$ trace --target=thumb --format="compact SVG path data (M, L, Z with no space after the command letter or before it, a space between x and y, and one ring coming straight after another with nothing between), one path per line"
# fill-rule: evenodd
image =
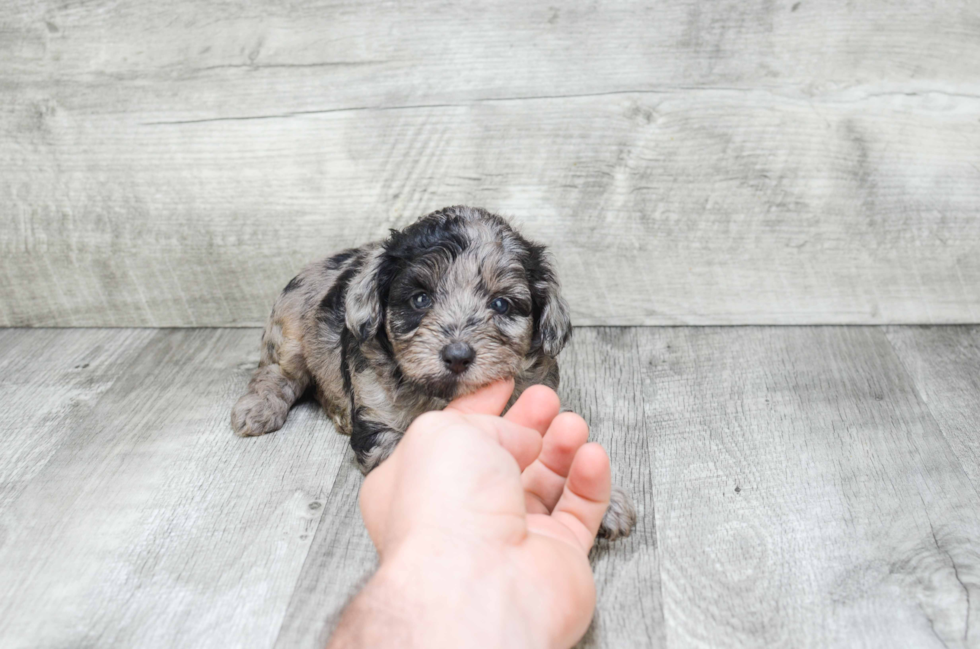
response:
M503 379L483 387L471 394L453 400L444 410L453 411L462 414L481 414L499 416L503 411L514 389L514 379Z

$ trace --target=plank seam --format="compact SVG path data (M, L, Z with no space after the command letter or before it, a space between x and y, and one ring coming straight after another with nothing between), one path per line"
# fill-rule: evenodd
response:
M356 106L296 111L259 115L234 116L181 120L141 122L145 126L159 126L193 124L228 121L242 121L280 119L323 114L374 111L392 111L446 108L465 108L487 103L496 103L591 98L626 95L666 95L695 92L753 94L763 93L787 101L795 101L813 104L814 98L803 97L797 98L774 92L770 89L726 87L673 86L661 89L631 90L617 90L589 93L477 98L463 103L436 103L387 106ZM980 96L976 94L951 92L935 89L924 89L913 91L890 91L863 94L853 98L841 99L815 99L818 104L853 104L885 97L919 97L925 95L940 95L944 97L971 100L979 100Z
M325 518L334 515L326 505L321 508L321 514L317 522L316 528L312 531L311 536L301 569L297 573L289 600L286 606L273 647L278 647L283 639L283 633L291 612L297 608L295 601L300 594L299 584L310 569L311 552L316 546L316 539L324 525ZM327 504L345 473L345 466L352 461L353 455L348 444L343 457L338 466L337 472L328 492L323 496L323 502ZM360 585L354 593L349 594L347 602L335 613L338 619L349 602L360 590ZM342 434L335 430L335 434Z

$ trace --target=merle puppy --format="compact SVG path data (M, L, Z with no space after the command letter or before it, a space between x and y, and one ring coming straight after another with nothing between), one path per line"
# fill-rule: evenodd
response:
M543 247L527 241L498 216L481 209L458 206L434 212L382 242L374 242L309 265L290 281L277 299L262 338L260 362L245 393L232 409L232 429L240 436L260 435L280 429L295 401L311 387L338 429L351 437L351 445L363 471L370 471L390 454L409 425L420 413L443 408L449 401L499 379L515 378L514 400L527 387L536 383L558 388L559 372L556 357L572 334L568 310ZM600 534L612 539L630 533L636 517L627 495L616 488Z

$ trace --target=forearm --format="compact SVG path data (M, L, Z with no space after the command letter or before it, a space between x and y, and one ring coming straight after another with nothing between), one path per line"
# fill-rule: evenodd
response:
M501 562L486 559L476 552L437 551L422 543L413 547L404 547L394 556L388 557L366 586L347 607L329 645L331 649L357 649L369 647L471 647L511 649L546 647L539 619L521 588L520 581L500 569Z

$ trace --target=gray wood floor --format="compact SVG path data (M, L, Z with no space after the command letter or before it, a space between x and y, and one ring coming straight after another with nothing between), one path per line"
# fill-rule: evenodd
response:
M740 327L732 328L580 328L563 358L562 398L592 424L593 437L608 446L617 481L633 490L641 514L637 532L626 541L597 547L593 557L599 592L598 612L583 647L789 646L980 647L980 327ZM355 498L362 478L352 464L346 442L310 402L295 409L282 432L256 439L238 440L228 430L228 413L257 359L257 329L0 330L0 644L7 647L156 646L320 647L333 616L374 565L374 553L359 521Z

